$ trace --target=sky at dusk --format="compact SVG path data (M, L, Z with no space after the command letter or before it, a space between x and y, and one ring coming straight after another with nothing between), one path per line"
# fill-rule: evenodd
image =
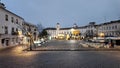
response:
M60 23L61 27L68 27L73 26L74 22L75 23L79 26L87 25L90 22L96 22L97 24L102 23L109 21L112 21L120 19L120 0L1 0L1 2L5 4L7 9L22 17L27 21L32 23L37 24L41 23L44 27L55 27L56 23Z

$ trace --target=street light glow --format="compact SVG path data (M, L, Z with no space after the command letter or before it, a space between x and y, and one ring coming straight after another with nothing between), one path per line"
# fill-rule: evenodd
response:
M100 37L104 37L106 35L104 33L100 33L99 35Z

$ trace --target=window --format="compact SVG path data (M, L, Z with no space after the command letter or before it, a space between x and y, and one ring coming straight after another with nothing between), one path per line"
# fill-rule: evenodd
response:
M8 21L8 15L5 15L5 20Z
M108 30L108 26L106 29Z
M5 39L3 39L1 40L2 46L5 42Z
M112 29L114 29L114 26L112 26Z
M36 29L33 30L36 31Z
M115 29L117 29L117 25L115 25Z
M12 16L11 18L11 22L13 23L14 22L14 18Z
M18 19L16 19L16 24L18 24Z
M5 34L8 34L8 28L9 27L5 26Z
M12 32L14 32L14 28L12 28Z
M18 31L18 28L16 28L16 31Z
M11 33L13 36L14 32L14 28L12 27Z
M103 27L103 30L105 30L105 27Z
M29 26L28 31L32 31L31 30Z
M111 30L111 27L109 25L109 30Z

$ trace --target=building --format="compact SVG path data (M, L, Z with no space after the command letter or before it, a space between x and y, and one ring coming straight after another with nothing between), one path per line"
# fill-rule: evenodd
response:
M8 10L6 8L4 4L0 2L0 47L12 46L11 45L13 46L16 45L20 44L24 44L25 41L27 41L27 39L24 39L28 37L25 35L27 31L31 33L34 40L37 40L38 38L38 33L39 33L37 29L36 25L31 24L27 22L25 22L24 18L23 18Z
M56 25L56 28L46 28L47 32L48 33L50 37L55 38L60 34L65 34L63 35L67 34L70 34L71 33L70 29L71 31L71 27L69 28L61 28L60 24L58 22Z
M78 28L80 32L81 37L83 40L86 36L87 26L80 26L82 27L78 27Z
M37 40L38 40L39 31L38 30L37 26L28 22L24 22L23 28L24 28L26 32L29 32L32 36L34 41Z
M98 25L98 34L104 33L104 36L107 37L119 37L120 35L120 20L115 20L117 21L106 22L108 23L103 23Z
M57 22L56 28L47 28L47 30L48 34L52 37L55 37L59 34L66 34L64 35L68 34L71 35L72 33L72 31L73 29L78 30L80 31L80 35L82 39L87 38L92 38L101 36L108 37L119 37L120 35L120 20L115 20L117 21L113 21L99 24L95 24L95 22L90 22L88 25L84 26L78 26L75 24L74 23L73 27L65 28L60 28L60 24L58 23Z
M95 22L90 22L89 25L86 26L86 34L85 32L86 37L92 38L96 36L97 36L97 24L96 26Z
M58 38L60 36L62 36L60 35L67 37L65 36L69 37L67 36L71 37L75 35L77 36L78 35L80 31L79 32L78 28L76 24L73 25L73 27L61 28L60 24L58 22L56 25L56 28L46 28L47 32L48 33L50 37L54 38Z
M16 45L20 43L19 40L20 40L18 36L18 33L17 32L22 30L18 28L18 26L22 26L24 19L21 17L13 13L6 9L4 4L2 3L0 3L0 46L5 46Z
M83 39L87 37L92 38L96 36L97 36L97 26L99 26L94 23L96 22L90 22L88 25L84 26L77 26L76 22L73 26L74 27L60 28L60 24L58 23L57 22L56 28L48 28L46 29L49 35L54 38L54 37L58 37L56 36L60 34L68 35L72 37L73 35L73 37L78 36L80 36L81 39Z

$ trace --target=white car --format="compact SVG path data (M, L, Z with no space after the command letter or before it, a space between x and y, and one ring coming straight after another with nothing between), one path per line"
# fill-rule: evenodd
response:
M41 42L42 43L39 39L39 41L34 41L34 44L38 45L36 46L41 46Z

